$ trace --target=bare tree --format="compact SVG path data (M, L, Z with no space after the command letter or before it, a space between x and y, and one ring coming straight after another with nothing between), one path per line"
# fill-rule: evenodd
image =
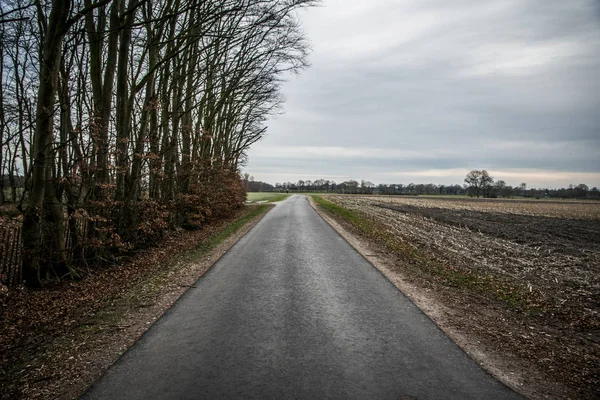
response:
M467 175L464 181L468 188L469 194L473 196L479 197L481 193L481 183L482 171L478 170L471 170Z
M483 193L484 197L490 197L492 188L493 188L494 180L489 174L487 170L482 170L481 173L480 182L480 186Z
M491 190L493 187L494 180L493 179L486 170L471 170L467 175L464 181L467 186L467 189L470 195L478 197L481 195L488 198L491 194Z
M267 116L280 112L283 99L280 89L283 74L298 72L307 66L308 46L299 27L296 10L318 3L314 0L156 0L52 0L48 2L23 3L19 0L6 0L0 10L3 20L0 26L1 44L0 168L10 181L21 172L27 181L21 200L23 213L24 276L28 285L40 285L49 277L75 276L77 263L97 263L144 240L144 235L182 224L198 223L225 212L217 193L231 197L226 207L239 206L243 201L238 169L247 158L247 150L265 134ZM146 228L155 223L156 230ZM77 219L86 218L83 225Z

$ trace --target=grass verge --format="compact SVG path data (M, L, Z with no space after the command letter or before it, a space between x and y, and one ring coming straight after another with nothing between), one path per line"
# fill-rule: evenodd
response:
M286 199L290 196L287 194L282 194L277 196L276 196L268 200L270 201L267 202L272 202L270 203L282 201Z
M188 253L184 253L182 256L189 261L202 256L210 251L230 236L238 231L249 222L266 213L271 207L267 205L259 205L254 207L246 214L228 224L223 230L211 236L206 240L202 242L194 249Z
M247 202L276 202L285 200L290 194L275 193L271 192L251 192L247 194Z
M148 274L124 293L120 298L114 300L109 307L99 311L91 321L87 321L80 327L86 331L96 329L102 330L111 326L120 326L119 321L123 320L126 314L133 309L144 307L151 302L182 268L189 264L197 262L208 255L225 240L236 233L247 224L266 213L273 206L267 205L249 206L248 212L227 224L221 229L199 242L196 246L175 256L154 273Z
M62 399L79 398L83 391L91 384L128 348L189 288L240 238L273 206L265 204L246 206L228 219L207 225L201 230L174 234L159 247L142 251L126 264L118 267L98 269L80 281L63 283L38 291L15 289L0 300L0 324L10 335L0 336L0 385L3 389L0 398L23 399Z
M433 279L442 284L477 293L495 301L499 301L511 307L527 313L539 311L536 300L526 288L515 282L511 282L504 277L461 268L445 264L423 250L388 231L385 225L356 210L352 210L341 206L320 196L312 196L312 198L319 207L335 219L343 221L362 237L377 244L401 260L403 266L409 267L411 273L426 279Z

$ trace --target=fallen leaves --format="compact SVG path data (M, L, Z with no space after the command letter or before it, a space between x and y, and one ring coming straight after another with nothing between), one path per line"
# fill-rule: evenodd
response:
M100 313L110 316L116 300L126 294L128 290L149 275L160 273L166 264L172 263L178 255L195 248L217 234L221 234L229 223L250 213L250 208L243 208L227 218L205 225L202 230L172 232L160 243L160 247L142 250L121 266L94 268L81 280L54 283L42 290L34 290L18 287L5 290L0 297L0 385L3 389L0 395L2 399L53 397L52 393L41 394L32 392L39 382L59 379L62 375L77 376L83 374L78 356L80 348L84 349L94 344L77 339L77 331L83 329L102 331L109 329L120 331L129 327L122 323L98 325L93 320ZM72 335L74 341L62 350L51 346L57 339L68 340ZM152 306L151 302L141 302L142 306ZM149 319L146 325L151 325L155 319ZM55 364L61 360L63 364L59 367Z

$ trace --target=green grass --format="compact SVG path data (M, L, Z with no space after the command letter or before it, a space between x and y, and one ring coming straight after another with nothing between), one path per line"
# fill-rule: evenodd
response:
M107 306L97 311L96 315L79 327L85 332L98 332L104 330L108 326L117 326L129 312L143 306L147 303L152 303L155 298L169 279L172 272L183 265L192 263L207 256L212 250L229 237L237 232L245 225L268 211L273 206L267 205L258 205L249 207L248 212L228 224L216 233L201 242L195 247L182 253L174 255L171 261L157 270L150 271L147 276L134 284L123 293L119 295Z
M324 195L329 194L337 194L333 192L319 191L311 191L307 192L301 191L290 191L290 194L300 194L310 196L322 194Z
M524 311L536 311L537 309L533 304L528 290L522 286L509 281L504 277L471 270L467 270L450 265L446 265L424 251L408 244L401 238L388 231L386 226L374 220L367 215L356 210L351 210L318 196L311 196L320 208L336 219L341 220L351 225L358 234L368 240L373 241L398 257L406 268L405 272L411 273L426 279L432 279L444 285L478 293L493 300L500 301Z
M234 220L228 223L206 239L199 243L193 248L178 254L174 254L170 262L161 265L156 264L150 268L144 277L119 293L108 298L100 299L101 305L97 306L91 310L90 317L85 318L81 323L65 336L57 337L47 349L35 349L36 357L42 364L49 365L56 358L56 354L79 351L79 347L83 346L84 350L89 347L93 353L98 351L93 347L107 339L98 339L98 334L125 329L130 325L140 322L140 316L134 316L141 308L152 307L162 292L173 290L171 285L174 276L182 269L195 262L205 258L220 244L245 226L261 216L274 206L268 205L255 205L244 208L244 213ZM29 353L21 360L11 365L7 371L2 371L2 378L9 376L15 376L29 367L29 363L33 364ZM119 354L123 353L126 348L120 347ZM150 316L159 317L154 311ZM126 344L123 338L120 344ZM80 343L75 348L75 343ZM0 385L6 383L2 381Z
M451 199L456 198L461 198L466 199L471 198L471 196L465 195L460 195L442 194L420 194L413 197L423 197L442 198L447 198Z
M223 230L212 236L207 240L200 243L199 246L184 255L189 261L199 258L210 252L214 248L249 222L255 218L267 212L272 206L264 205L254 206L254 207L249 213L233 221L229 224Z
M248 192L247 195L247 201L252 202L276 202L284 200L290 195L276 192Z

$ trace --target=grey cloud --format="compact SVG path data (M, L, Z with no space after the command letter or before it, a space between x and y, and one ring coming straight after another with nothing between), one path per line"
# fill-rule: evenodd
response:
M387 159L367 158L334 160L282 158L264 151L257 155L251 150L248 171L256 170L275 178L278 172L341 174L356 178L365 177L377 181L389 181L389 172L403 170L492 168L499 170L515 169L578 173L599 180L588 184L600 185L600 163L596 160L600 145L600 11L596 1L499 0L486 2L472 1L372 1L327 2L324 8L311 10L304 15L306 32L314 43L313 67L284 85L287 99L286 114L270 121L268 136L259 144L264 149L270 146L341 146L350 149L365 147L412 150L432 157ZM512 147L502 148L502 143L511 143ZM444 151L452 152L452 156L444 156Z
M360 157L361 173L366 170L375 171L379 168L387 171L402 170L413 171L427 169L455 169L470 165L474 168L501 169L517 167L552 171L587 172L597 167L597 154L587 147L557 148L550 151L536 152L533 148L503 149L488 149L484 147L470 153L460 153L449 155L424 154L416 158L408 157L381 157L376 150L368 151L366 157ZM352 170L358 161L353 158L336 157L322 158L314 157L308 164L306 158L300 157L292 157L282 154L281 156L264 159L256 167L274 169L285 166L304 165L304 169L310 167L313 171L336 170L336 172ZM554 159L550 165L547 160L550 155ZM578 163L573 167L574 159Z

